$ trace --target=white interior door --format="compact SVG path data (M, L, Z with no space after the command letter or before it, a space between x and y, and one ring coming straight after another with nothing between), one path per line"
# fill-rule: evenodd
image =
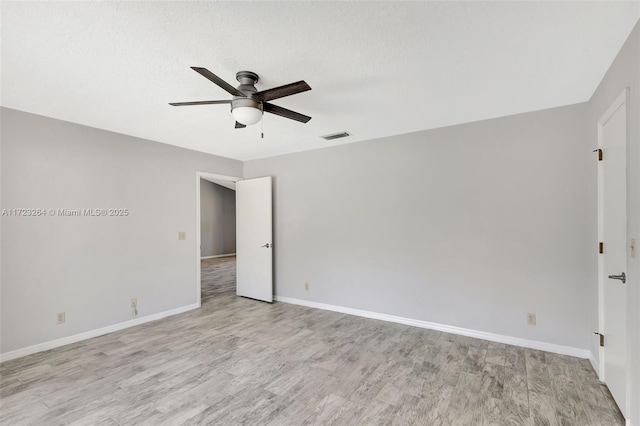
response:
M626 267L626 94L625 92L599 121L599 139L600 147L603 151L603 161L599 161L600 189L599 193L600 233L604 249L600 257L600 284L601 332L606 340L600 354L602 363L601 378L608 386L622 413L626 415L627 338L626 286L621 279Z
M268 302L273 302L272 261L272 180L270 176L260 178L238 181L236 187L236 239L237 295Z

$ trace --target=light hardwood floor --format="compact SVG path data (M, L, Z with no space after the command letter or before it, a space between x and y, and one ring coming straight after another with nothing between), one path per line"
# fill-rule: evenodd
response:
M600 385L589 361L434 331L280 303L268 304L234 296L235 258L203 260L203 304L201 309L1 364L0 417L1 425L181 425L301 425L305 424L366 425L412 424L417 425L621 425L625 423L605 386Z

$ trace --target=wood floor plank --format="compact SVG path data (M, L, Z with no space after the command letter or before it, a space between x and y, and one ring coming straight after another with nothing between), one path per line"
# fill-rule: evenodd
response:
M514 426L530 425L530 414L526 370L525 368L524 375L518 367L505 367L504 372L503 404L502 409L502 424Z
M506 361L506 347L507 345L500 343L493 342L489 342L485 359L486 362L502 366L504 366Z
M326 424L329 425L337 425L335 426L357 424L358 418L359 420L364 413L367 408L359 402L355 402L350 400L344 403L329 419Z
M480 392L482 381L480 376L475 374L462 371L459 375L458 381L455 388L447 410L447 420L453 425L470 425L477 422L479 409L480 397Z
M442 372L432 381L425 384L418 399L411 399L414 404L414 410L421 413L421 418L428 424L446 424L450 423L447 413L456 386L448 384L452 381L447 377L450 373Z
M393 418L395 407L392 406L382 401L376 400L372 400L366 407L364 412L355 424L365 426L373 426L389 424Z
M478 374L482 372L485 362L486 354L486 350L475 347L471 346L473 347L469 347L463 366L463 370L467 372Z
M325 425L337 412L341 410L343 406L349 403L349 401L341 397L334 395L328 395L323 398L314 410L312 414L305 418L301 424L310 425Z
M480 398L477 420L477 425L485 425L498 426L502 424L502 414L503 400L501 399L493 398L483 394Z

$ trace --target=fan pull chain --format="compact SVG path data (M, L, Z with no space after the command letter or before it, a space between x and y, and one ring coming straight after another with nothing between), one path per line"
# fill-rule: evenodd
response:
M264 116L261 121L261 138L264 139Z

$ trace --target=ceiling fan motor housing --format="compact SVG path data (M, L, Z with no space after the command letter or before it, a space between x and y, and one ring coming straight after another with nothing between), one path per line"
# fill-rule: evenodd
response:
M240 71L236 73L236 80L242 84L249 84L253 86L254 85L259 81L259 77L256 73L249 71Z
M236 78L240 85L236 88L248 96L246 97L234 96L231 105L231 109L242 107L256 108L262 111L262 102L255 100L251 97L253 93L258 92L254 85L258 82L259 78L257 74L250 71L240 71L236 73Z

